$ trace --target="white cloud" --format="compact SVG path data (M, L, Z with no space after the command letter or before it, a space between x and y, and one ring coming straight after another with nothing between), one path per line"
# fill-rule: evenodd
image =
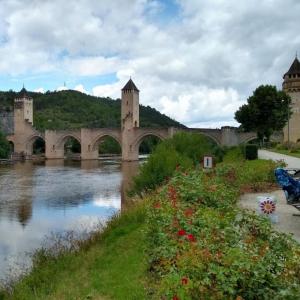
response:
M45 92L44 88L40 87L41 88L34 89L34 92L41 93L45 93Z
M296 0L255 0L251 2L228 0L202 0L176 1L180 6L176 22L166 22L163 13L167 5L164 1L128 0L104 1L79 0L71 6L68 2L60 0L46 1L39 0L31 1L0 1L0 74L26 76L30 74L61 73L72 78L72 82L81 82L82 77L90 78L115 74L116 82L107 81L104 85L94 84L91 93L98 96L120 97L120 90L131 75L141 91L140 98L142 104L149 105L188 125L199 124L233 124L234 111L240 106L259 84L275 84L280 88L283 73L288 69L296 49L300 50L300 37L298 33L300 2ZM164 21L163 27L157 20L160 16ZM76 88L85 92L84 87L78 84Z
M78 91L82 93L89 94L88 91L87 92L82 84L78 84L80 85L76 85L74 88L74 90Z

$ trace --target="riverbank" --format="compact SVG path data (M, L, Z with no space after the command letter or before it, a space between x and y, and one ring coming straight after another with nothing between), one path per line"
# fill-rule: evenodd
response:
M42 251L36 253L33 270L13 287L11 296L8 292L2 293L2 299L130 299L165 299L169 300L212 299L216 300L227 299L296 299L300 297L300 247L290 236L275 231L268 220L238 208L238 200L245 191L268 191L274 187L274 169L278 163L263 160L245 161L235 149L234 155L228 155L212 170L204 172L198 163L191 167L186 154L179 155L175 148L171 154L169 148L161 148L154 158L148 160L157 168L144 167L144 181L138 181L143 198L110 222L104 232L97 232L88 240L79 244L79 251L64 251L57 257ZM160 174L166 160L171 174L161 182L161 177L149 177ZM149 181L153 183L160 182L151 192L142 189ZM165 160L160 158L158 153L169 154ZM186 162L186 166L177 162ZM195 155L192 151L187 155Z
M144 255L145 247L145 203L140 203L122 214L113 218L107 225L103 232L98 232L94 234L86 241L81 243L78 251L72 252L67 251L62 253L56 257L49 253L43 251L39 251L35 254L33 267L32 271L13 287L13 294L6 292L0 293L0 299L14 299L18 300L37 299L129 299L145 299L145 277L147 265L146 259Z
M275 165L270 161L257 161L233 163L221 163L214 172L204 173L199 169L187 172L177 171L169 181L156 192L147 195L121 215L114 217L103 232L96 232L87 241L80 243L78 252L62 252L58 257L43 251L36 252L33 270L13 287L13 294L2 293L0 299L123 299L159 299L164 296L168 299L189 299L193 293L206 296L202 299L256 299L254 295L264 295L266 299L270 299L277 293L283 292L293 296L299 296L300 248L288 236L275 232L267 221L237 208L236 203L242 190L266 191L273 186L272 173ZM276 271L271 279L269 275L274 267ZM284 258L283 265L279 257ZM283 297L275 299L289 299Z

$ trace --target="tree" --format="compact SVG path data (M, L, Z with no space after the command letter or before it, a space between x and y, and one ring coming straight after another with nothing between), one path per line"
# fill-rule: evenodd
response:
M277 91L276 86L266 85L260 85L247 100L248 104L243 104L235 114L235 118L241 125L243 130L247 132L252 131L258 132L257 133L258 138L261 142L265 136L268 141L273 131L274 131L283 129L292 113L290 108L291 98L283 91Z
M10 148L9 144L4 135L0 130L0 159L8 158L9 152L10 152Z

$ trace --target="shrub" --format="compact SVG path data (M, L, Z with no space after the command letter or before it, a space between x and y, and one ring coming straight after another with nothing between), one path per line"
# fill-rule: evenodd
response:
M246 159L251 160L257 159L258 155L258 146L254 144L246 144L244 150L245 148L245 157Z
M205 173L200 170L181 173L177 171L173 177L161 191L151 196L147 219L148 252L150 259L151 280L152 284L149 292L152 299L280 299L298 299L300 295L300 246L287 235L274 231L269 221L254 214L236 208L235 204L240 187L239 180L242 170L249 169L241 162L239 170L233 165L224 164L214 172ZM228 170L234 169L237 175L228 182ZM244 164L254 163L249 161Z
M243 161L244 159L244 153L243 146L236 146L232 147L225 149L225 154L223 158L223 161L226 162L230 162Z
M180 132L176 134L171 138L160 143L149 157L148 161L141 166L139 175L135 177L133 181L134 183L131 193L141 193L142 191L154 189L156 187L169 177L171 177L176 168L180 168L182 170L186 170L195 166L199 165L204 155L212 155L216 161L220 161L223 156L223 152L221 148L216 145L213 141L203 135Z
M155 151L149 157L148 161L140 167L140 174L133 179L134 185L132 193L140 193L144 191L153 189L160 184L166 179L172 175L175 169L179 166L183 171L193 166L192 160L184 156L176 151L174 147L170 148L166 144L162 143L157 146Z
M285 148L283 144L279 143L280 144L277 144L275 149L278 150L284 150Z

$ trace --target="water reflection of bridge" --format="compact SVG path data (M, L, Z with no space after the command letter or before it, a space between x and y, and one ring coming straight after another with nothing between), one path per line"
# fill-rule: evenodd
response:
M2 196L0 199L0 216L7 217L12 220L17 220L24 228L30 221L33 214L34 207L44 207L47 209L62 210L66 210L86 205L95 201L95 191L98 191L97 181L93 187L93 180L88 180L89 176L107 176L109 181L109 176L113 176L116 186L104 191L102 197L100 194L101 203L97 202L98 206L102 203L109 206L109 198L112 191L111 197L114 205L122 210L126 207L127 199L126 193L131 183L133 177L137 173L139 162L121 162L121 158L118 160L114 159L110 161L84 160L75 163L65 161L60 159L56 160L46 160L43 164L37 165L30 161L22 163L17 163L7 168L2 168L0 175L0 185ZM66 189L72 190L76 187L68 186L67 182L61 183L59 178L61 169L69 169L72 176L77 176L87 177L81 187L70 193L68 197L62 197L60 194ZM57 183L49 182L48 188L47 177L48 172L57 172ZM5 172L10 169L10 176L6 175L8 182L5 181ZM40 196L45 193L44 188L47 188L48 196ZM40 172L46 168L46 172Z

